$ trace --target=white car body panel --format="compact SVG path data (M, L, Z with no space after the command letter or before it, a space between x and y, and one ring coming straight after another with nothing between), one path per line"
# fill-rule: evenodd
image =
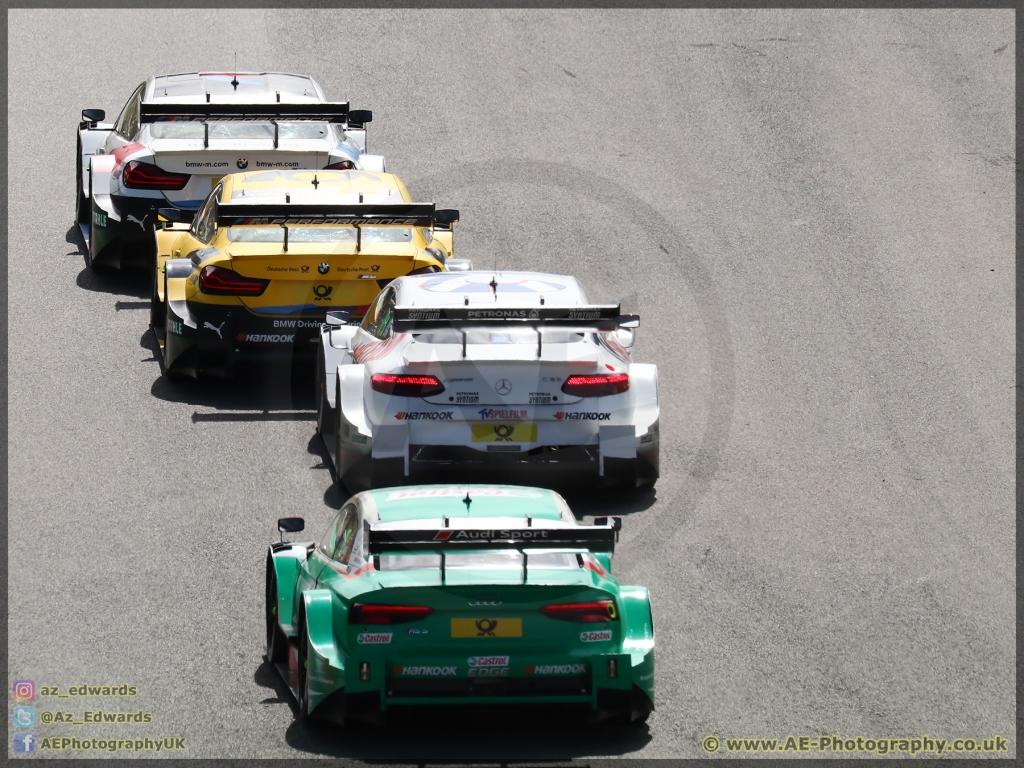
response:
M615 332L583 332L581 338L562 331L563 340L539 344L521 341L531 330L503 332L510 328L477 321L473 327L491 338L487 343L457 343L431 343L448 338L431 331L394 332L385 338L374 338L363 327L323 325L324 383L334 424L319 424L341 479L362 458L402 460L406 480L423 446L488 454L507 453L518 459L557 447L585 447L593 456L596 477L606 476L606 459L633 461L653 455L653 472L656 479L659 435L658 379L656 365L633 363L631 352L616 341ZM582 288L573 277L521 272L460 272L397 278L382 294L392 290L398 307L432 308L589 307ZM376 392L369 379L377 373L432 375L440 381L445 391L424 397L404 397ZM629 388L622 393L590 397L567 394L560 389L567 376L577 373L591 376L629 374ZM524 424L524 434L505 445L497 427ZM495 437L474 435L473 425L495 425ZM498 296L478 289L495 280ZM516 343L493 342L505 336Z

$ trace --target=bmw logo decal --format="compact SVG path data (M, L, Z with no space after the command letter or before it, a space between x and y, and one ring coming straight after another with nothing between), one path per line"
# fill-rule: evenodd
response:
M329 272L330 266L327 262L323 262L318 265L318 272L321 274L326 274Z
M248 167L248 162L246 158L242 157L236 161L236 166L240 169L244 169Z

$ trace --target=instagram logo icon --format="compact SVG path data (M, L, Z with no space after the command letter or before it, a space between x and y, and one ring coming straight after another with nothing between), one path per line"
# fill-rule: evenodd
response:
M12 693L14 701L23 702L31 702L34 700L36 691L34 681L28 680L21 680L13 682Z

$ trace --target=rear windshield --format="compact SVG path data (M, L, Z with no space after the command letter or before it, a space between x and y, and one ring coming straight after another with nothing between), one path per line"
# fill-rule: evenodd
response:
M536 346L538 342L538 331L514 331L492 328L479 328L466 331L466 344L530 344ZM413 334L413 339L421 343L434 344L462 344L463 339L462 331L455 329L440 329L435 331ZM585 334L563 331L543 331L542 344L565 344L579 342Z
M288 232L289 243L320 243L324 242L337 243L356 243L356 235L353 227L289 227ZM235 226L227 229L227 237L230 242L258 242L283 243L284 235L282 226L265 227L255 226ZM413 237L412 228L392 227L362 227L361 244L382 243L410 243Z
M223 122L209 122L209 139L274 139L274 125L268 122L225 121ZM151 124L150 128L153 139L202 139L204 135L203 123L198 121L162 121ZM316 122L278 122L278 139L324 139L333 138L329 124Z

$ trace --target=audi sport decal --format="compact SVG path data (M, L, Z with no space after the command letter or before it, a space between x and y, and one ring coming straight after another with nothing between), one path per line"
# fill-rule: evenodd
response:
M390 501L395 500L446 497L457 496L461 497L465 496L465 489L440 487L409 490L386 491L386 500ZM526 498L534 499L543 497L544 493L517 488L473 488L472 497L485 497Z

